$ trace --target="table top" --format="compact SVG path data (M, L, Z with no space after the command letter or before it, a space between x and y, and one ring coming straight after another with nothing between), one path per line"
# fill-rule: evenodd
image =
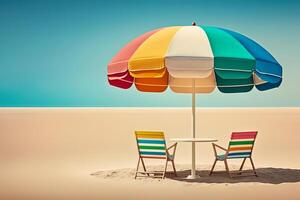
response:
M215 142L219 140L212 138L211 138L170 138L170 141L179 142Z

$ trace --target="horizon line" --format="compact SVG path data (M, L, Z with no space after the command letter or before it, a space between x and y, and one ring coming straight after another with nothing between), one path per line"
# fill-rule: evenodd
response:
M46 107L41 106L43 107L0 107L0 110L17 109L47 109L51 110L52 109L79 109L77 110L84 109L148 109L146 110L155 109L190 109L193 107L77 107L79 106L73 107L50 107L44 106ZM196 107L197 111L199 109L300 109L300 107Z

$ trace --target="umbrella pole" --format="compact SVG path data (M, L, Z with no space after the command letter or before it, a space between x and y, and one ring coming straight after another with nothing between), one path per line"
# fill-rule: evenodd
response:
M196 124L195 125L196 120L195 105L196 96L195 93L195 79L193 79L192 82L193 86L192 93L192 138L195 138ZM193 179L196 178L196 171L195 167L196 169L195 154L195 142L192 142L192 164L191 177L189 177Z

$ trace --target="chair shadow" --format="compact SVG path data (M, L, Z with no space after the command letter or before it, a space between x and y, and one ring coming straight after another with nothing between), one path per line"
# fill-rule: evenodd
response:
M228 174L224 171L218 171L214 172L210 177L209 174L210 170L199 170L195 173L201 176L197 179L185 179L190 174L190 170L177 171L177 177L173 174L167 172L166 177L167 178L174 180L192 183L192 182L199 183L243 183L252 182L263 183L274 184L289 183L293 183L300 182L300 169L277 168L273 168L269 167L270 168L258 168L256 169L258 176L251 176L251 172L246 170L241 176L237 176L231 179Z

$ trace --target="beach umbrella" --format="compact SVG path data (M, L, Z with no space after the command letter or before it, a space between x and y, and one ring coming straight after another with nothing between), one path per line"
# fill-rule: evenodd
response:
M134 84L138 91L145 92L163 92L169 87L173 92L180 93L188 93L192 94L192 115L193 119L192 137L195 138L195 94L200 93L212 93L216 88L223 93L242 93L249 92L254 87L260 91L263 91L279 87L282 81L282 67L269 52L257 43L249 38L239 33L223 28L207 26L197 26L194 22L192 26L176 26L159 28L146 33L138 37L130 42L116 54L108 65L108 81L110 85L124 89L128 89ZM193 160L195 160L195 148L193 144Z

